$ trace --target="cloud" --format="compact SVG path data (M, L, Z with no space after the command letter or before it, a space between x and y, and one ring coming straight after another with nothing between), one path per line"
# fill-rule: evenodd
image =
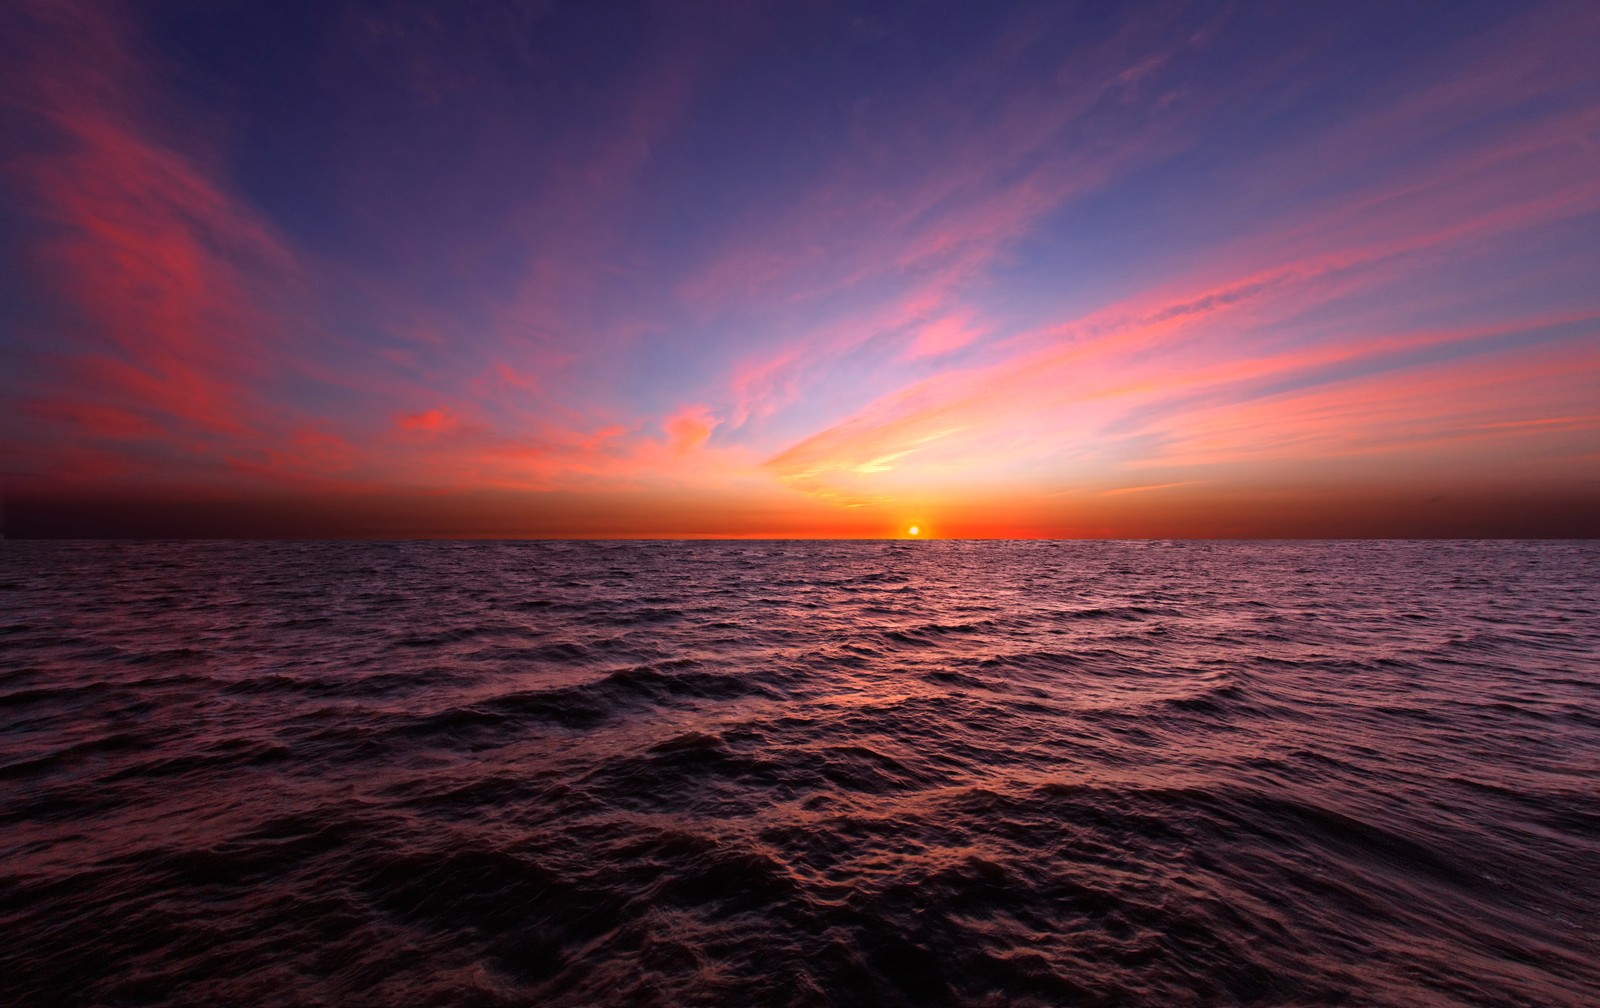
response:
M32 262L54 304L55 329L32 379L29 410L57 432L29 448L21 467L52 468L68 438L82 451L127 451L127 442L183 446L221 462L225 445L274 436L279 411L258 390L294 349L278 306L294 301L300 282L297 259L264 220L217 182L203 155L183 152L161 138L141 110L149 94L123 26L109 7L66 3L24 5L32 56L13 65L19 103L54 143L16 159L13 178L29 196L34 221Z
M671 449L675 455L686 455L704 445L720 421L703 405L689 405L663 420L662 426L668 436Z
M461 424L460 418L443 409L435 408L412 414L406 414L396 417L395 423L398 428L404 431L432 434L438 434L459 428Z

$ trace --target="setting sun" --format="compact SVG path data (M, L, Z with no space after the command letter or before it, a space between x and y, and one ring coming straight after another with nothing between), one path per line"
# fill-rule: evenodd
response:
M919 535L920 531L919 527L915 525L908 527L908 534L911 536L915 536Z

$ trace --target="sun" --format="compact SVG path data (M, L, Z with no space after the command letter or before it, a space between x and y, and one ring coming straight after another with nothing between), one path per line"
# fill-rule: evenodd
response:
M913 525L908 528L907 532L911 536L916 536L920 534L920 530L919 526Z

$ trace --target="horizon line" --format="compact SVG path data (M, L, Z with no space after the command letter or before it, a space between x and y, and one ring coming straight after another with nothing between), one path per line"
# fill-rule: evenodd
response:
M1352 536L1330 535L1284 536L968 536L794 536L680 535L620 536L458 535L382 537L360 536L86 536L18 535L0 534L0 541L29 542L163 542L388 543L467 542L507 543L520 542L602 543L659 542L891 542L904 543L963 542L1110 543L1205 542L1591 542L1600 540L1600 533L1581 535L1449 536Z

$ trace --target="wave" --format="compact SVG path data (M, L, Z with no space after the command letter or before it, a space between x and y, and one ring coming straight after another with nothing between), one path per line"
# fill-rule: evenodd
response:
M1516 1005L1576 1008L1600 1002L1600 883L1586 870L1600 823L1592 754L1599 751L1600 546L1586 543L691 543L261 543L4 544L6 621L0 634L0 1004L233 1004Z

